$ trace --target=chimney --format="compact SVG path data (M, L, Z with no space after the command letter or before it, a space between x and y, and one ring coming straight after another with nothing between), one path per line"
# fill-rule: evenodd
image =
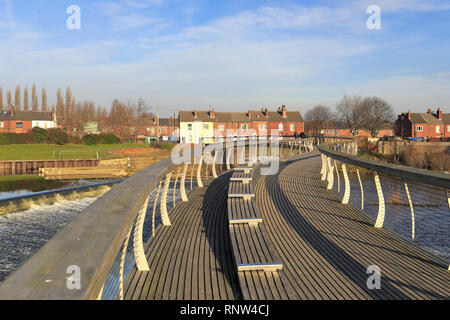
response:
M251 118L251 113L252 112L248 111L247 115L249 118L250 120Z
M211 108L210 112L210 116L211 118L215 118L215 113L214 108Z
M283 118L287 118L287 113L285 105L283 105L282 108L282 116Z
M14 113L14 107L12 106L10 107L11 109L10 108L11 118L15 117L14 116L15 111Z
M439 120L442 120L442 112L439 107L437 111L437 116Z
M269 112L267 108L264 110L264 113L267 119L269 116Z
M158 121L158 117L157 119L156 115L153 119L153 124L156 125Z
M407 114L408 119L411 119L411 116L410 109Z
M193 115L194 115L194 119L197 119L198 117L198 111L196 110L194 110Z
M427 113L431 114L432 112L431 108L429 108L427 112Z

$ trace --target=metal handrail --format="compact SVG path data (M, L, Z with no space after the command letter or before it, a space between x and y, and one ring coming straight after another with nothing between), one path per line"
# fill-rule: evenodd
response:
M387 163L382 161L366 159L334 150L330 147L342 144L342 141L325 143L318 146L319 151L323 154L336 160L359 167L372 171L402 178L426 184L440 187L450 189L450 175L434 171ZM357 141L355 139L349 138L353 141Z

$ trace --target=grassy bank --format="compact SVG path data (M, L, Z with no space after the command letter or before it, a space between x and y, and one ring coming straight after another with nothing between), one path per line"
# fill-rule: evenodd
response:
M0 145L0 161L19 160L51 160L58 159L61 152L61 159L96 159L98 151L99 159L107 159L120 157L115 150L138 149L151 149L147 146L142 144L111 144L87 146L88 145L65 145L29 144L27 145Z

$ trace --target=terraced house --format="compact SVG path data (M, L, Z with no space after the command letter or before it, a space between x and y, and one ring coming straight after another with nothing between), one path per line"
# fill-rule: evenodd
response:
M190 111L180 111L179 115L180 129L180 142L185 143L212 143L217 136L227 136L231 131L235 137L264 136L270 136L271 130L275 129L279 131L280 136L290 136L299 135L304 132L304 121L299 111L287 111L286 106L282 106L276 111L270 111L266 108L258 111L252 110L245 112L215 112L213 108L208 111L200 111L196 110Z
M439 107L435 113L430 109L425 113L416 113L406 112L399 115L395 123L395 131L396 135L405 138L409 138L424 137L434 139L441 139L450 138L450 114L441 112L443 111Z
M39 127L45 129L56 128L57 126L56 116L54 112L26 111L16 111L12 106L10 110L4 111L6 110L0 111L0 133L26 133L30 130L35 127Z

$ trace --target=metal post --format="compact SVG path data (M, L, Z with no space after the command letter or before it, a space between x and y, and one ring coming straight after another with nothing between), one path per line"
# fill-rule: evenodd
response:
M348 174L347 172L345 163L342 164L342 168L345 184L345 189L344 196L342 202L344 204L348 204L349 202L351 189L350 191L350 184Z
M339 193L340 191L340 177L338 167L336 160L334 160L334 166L336 170L337 178L337 189Z
M322 163L321 176L321 180L324 181L326 180L327 172L327 157L323 154L321 154Z
M157 204L160 192L162 186L162 182L160 179L159 185L155 199L153 207L152 218L152 237L155 237L155 224L156 212Z
M147 197L138 215L136 220L134 233L133 238L133 247L136 264L136 266L139 271L149 271L148 261L147 260L145 254L143 242L143 228L149 201L149 197Z
M415 223L414 210L410 195L407 183L405 182L404 184L406 193L408 198L409 203L411 212L412 224L412 239L416 238L415 237Z
M217 179L218 177L216 170L216 164L217 156L217 152L214 152L213 162L212 167L212 174L214 179Z
M376 228L382 228L384 223L385 215L385 203L381 185L378 173L374 171L374 178L379 202L379 206L377 219L375 225Z
M187 202L188 200L186 192L185 184L186 176L188 168L188 163L185 163L184 166L182 177L180 184L180 191L181 197L183 202Z
M119 300L123 300L124 298L124 281L125 283L124 274L124 269L126 253L131 233L131 227L125 239L122 249L120 264L119 275Z
M327 171L327 178L328 182L327 189L330 190L333 188L334 180L334 176L333 169L331 163L331 158L329 157L327 157L328 170Z
M359 171L360 170L356 169L357 174L360 186L361 192L361 210L364 210L364 191L362 182Z
M200 158L199 167L198 165L197 174L197 181L198 187L202 188L203 186L203 184L201 178L201 171L203 159L203 154Z
M171 177L171 173L169 173L166 177L165 183L162 196L161 199L160 207L162 222L164 226L171 226L171 223L168 215L167 208L167 196L169 188Z
M176 203L176 192L178 181L180 174L181 167L179 167L178 170L175 181L173 188L173 207L175 207Z

